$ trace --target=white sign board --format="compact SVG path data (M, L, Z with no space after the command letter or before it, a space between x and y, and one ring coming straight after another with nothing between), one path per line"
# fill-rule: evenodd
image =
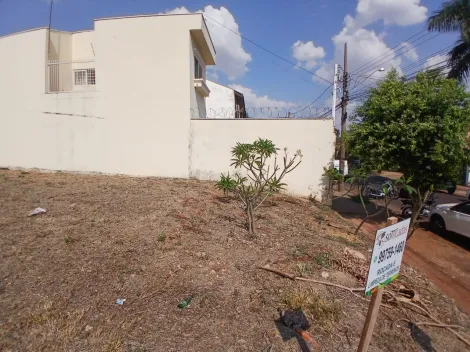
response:
M400 270L403 254L405 248L408 231L411 219L410 218L377 231L371 259L365 291L368 296L375 287L386 285L397 277Z

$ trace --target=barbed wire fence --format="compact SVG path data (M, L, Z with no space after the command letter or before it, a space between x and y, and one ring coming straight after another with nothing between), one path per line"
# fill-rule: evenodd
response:
M321 107L308 106L304 107L300 106L284 107L272 107L248 107L244 109L237 109L230 107L229 108L207 109L191 108L190 111L191 119L224 119L245 118L268 119L285 118L298 119L302 118L307 119L317 119L331 118L331 108L323 106Z

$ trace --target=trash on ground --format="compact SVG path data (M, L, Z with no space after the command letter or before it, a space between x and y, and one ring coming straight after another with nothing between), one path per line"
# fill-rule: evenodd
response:
M120 298L116 299L116 304L121 305L123 305L126 300L127 299L123 299Z
M322 273L321 271L321 276L324 278L328 278L329 277L329 273L325 271L323 271Z
M280 321L287 327L291 329L297 333L305 342L310 344L320 351L320 347L318 343L308 331L305 331L310 328L310 324L303 311L299 310L280 310Z
M33 216L41 214L46 213L46 209L39 207L36 208L30 212L28 216Z
M178 308L183 309L187 307L190 303L193 297L191 296L189 296L187 297L181 301L179 302L178 307Z

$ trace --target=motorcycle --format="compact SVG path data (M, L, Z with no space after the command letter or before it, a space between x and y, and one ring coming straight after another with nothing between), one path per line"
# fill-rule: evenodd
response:
M433 208L436 206L436 198L437 198L434 193L431 193L427 200L420 210L419 213L419 217L428 217L431 210ZM402 204L401 207L401 214L403 218L410 218L412 215L412 205L413 207L412 200L409 198L405 198L401 199Z
M380 199L384 199L386 194L388 198L396 198L398 194L394 186L391 182L387 181L383 185L381 189L378 185L368 185L366 186L364 191L364 195L370 198Z

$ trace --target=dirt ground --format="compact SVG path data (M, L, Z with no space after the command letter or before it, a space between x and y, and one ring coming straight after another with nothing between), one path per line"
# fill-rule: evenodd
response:
M225 197L215 189L214 183L189 180L13 171L0 171L0 351L298 351L307 349L295 335L278 323L278 309L303 308L311 325L309 331L319 343L322 351L352 351L357 347L368 304L361 292L355 294L336 287L290 280L257 268L262 264L304 277L331 282L353 288L362 287L368 263L344 252L346 246L369 257L370 242L367 236L353 237L350 222L329 209L302 199L279 195L268 200L258 213L256 236L250 237L244 228L244 216L236 199ZM381 310L370 351L431 351L430 343L436 351L465 351L469 347L443 328L420 325L421 333L404 321L429 322L422 314L389 301ZM397 291L401 284L417 292L432 314L444 323L462 326L457 330L469 340L470 319L431 283L410 267L404 266L400 278L388 287ZM194 297L187 309L177 309L178 301L190 295ZM33 217L26 216L35 207L47 208L47 213ZM115 303L118 298L127 299L122 306Z

